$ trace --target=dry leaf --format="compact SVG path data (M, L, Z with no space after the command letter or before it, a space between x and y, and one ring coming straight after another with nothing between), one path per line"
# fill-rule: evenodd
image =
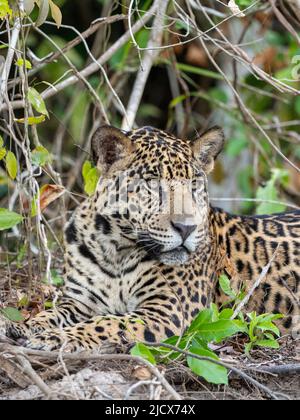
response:
M186 58L186 62L189 64L203 68L208 68L209 66L209 62L208 57L205 51L202 47L192 43L188 48L187 51Z
M47 184L41 188L40 195L40 207L41 211L48 207L50 204L59 198L65 193L65 189L62 187L55 185L51 185Z
M289 193L296 196L296 197L300 197L300 176L298 171L290 166L291 165L286 164L285 167L285 168L289 173L289 184L286 188ZM299 165L300 163L299 161L295 161L296 165Z
M62 22L62 14L60 8L51 0L49 0L50 10L51 8L51 13L52 17L56 23L58 28L61 26Z
M236 3L235 0L230 0L228 4L228 6L234 15L236 15L236 17L245 17L245 14L241 11L239 7Z
M148 368L139 366L137 366L133 369L132 373L132 377L141 381L149 380L152 378L152 374Z
M40 288L43 294L45 299L49 298L53 296L54 296L57 291L57 290L54 286L46 284L42 284L41 283Z
M267 48L256 55L253 61L253 63L257 65L257 66L261 66L267 74L272 74L273 72L285 67L286 63L283 61L279 61L277 60L278 50L274 47L269 47Z

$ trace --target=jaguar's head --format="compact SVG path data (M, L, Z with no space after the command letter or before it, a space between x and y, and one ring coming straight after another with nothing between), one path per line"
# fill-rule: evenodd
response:
M126 133L112 127L104 126L97 130L92 139L92 153L102 175L99 182L95 198L97 226L99 233L99 240L105 240L104 236L116 242L122 250L129 246L142 248L159 261L171 265L185 264L196 250L200 252L209 239L209 227L208 223L209 205L207 186L207 174L213 170L214 162L224 143L224 133L219 127L213 128L194 141L184 141L162 131L147 127Z

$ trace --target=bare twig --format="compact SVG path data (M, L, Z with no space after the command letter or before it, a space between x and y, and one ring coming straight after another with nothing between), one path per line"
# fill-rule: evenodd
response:
M154 49L161 45L164 29L163 25L166 11L170 0L156 0L155 4L157 11L147 49L142 60L141 67L138 74L128 103L126 116L123 118L122 129L126 130L130 130L133 128L136 116L144 91L149 75L155 60L157 58L159 51ZM130 31L132 34L132 29Z
M15 20L11 35L9 41L9 46L5 62L2 68L1 76L0 81L0 109L1 109L5 96L7 96L7 85L10 72L18 41L21 28L21 18L17 17Z
M297 32L294 28L288 21L278 8L276 6L276 1L274 0L269 0L269 2L271 5L273 11L279 21L288 32L297 40L298 44L300 44L300 38Z
M78 81L78 77L86 78L99 70L99 65L103 65L124 45L131 39L131 34L128 30L124 35L119 38L108 50L97 59L97 63L92 63L82 70L75 75L70 77L54 86L47 89L41 94L44 100L49 98L57 94L61 91L74 84ZM136 33L150 20L157 9L156 8L157 5L153 5L143 16L137 23L132 26L132 32ZM14 109L20 109L24 108L24 100L19 100L11 102L10 106ZM2 105L2 108L0 105L0 112L7 109L7 105Z
M280 248L280 244L279 244L268 264L264 267L260 275L251 288L245 297L237 307L234 313L231 318L231 319L235 319L242 310L248 303L250 299L253 295L255 291L260 285L267 275L269 271L271 266L275 259L279 248Z
M35 372L27 358L22 355L19 351L16 355L16 357L23 369L23 371L33 382L43 393L46 397L50 399L51 397L51 390L36 372Z
M267 366L260 369L261 373L270 373L272 374L281 376L299 374L300 372L300 364L286 364L288 365L272 366Z
M169 394L176 400L182 400L181 397L169 383L158 369L149 362L141 357L121 354L99 354L79 353L75 354L56 352L49 352L37 351L24 348L9 346L0 344L0 353L4 352L14 354L22 357L31 355L37 357L44 359L57 360L61 358L65 360L96 361L105 360L114 360L133 361L141 364L146 366L151 372L160 382Z

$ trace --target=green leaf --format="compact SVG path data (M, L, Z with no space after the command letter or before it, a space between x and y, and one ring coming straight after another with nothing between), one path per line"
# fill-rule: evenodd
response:
M217 384L221 384L228 385L228 373L226 368L209 361L202 361L190 356L186 358L188 365L192 371L199 376L203 378L210 383ZM217 356L212 352L208 350L195 347L191 347L190 352L203 357L208 357L215 360L219 360Z
M19 58L16 62L16 65L19 67L24 67L24 60L20 58L20 60ZM29 70L30 69L32 69L32 65L30 61L26 60L25 61L25 68Z
M0 0L0 19L3 19L7 17L7 16L11 17L12 15L12 10L9 5L8 0Z
M51 163L52 161L52 157L48 150L44 147L43 146L39 146L33 150L32 153L32 162L34 165L43 167L44 166Z
M281 184L285 186L288 181L288 171L276 168L272 170L272 174L271 178L264 187L259 187L257 191L256 198L263 201L280 201L277 190L277 184ZM284 212L286 210L286 206L281 204L275 203L262 202L257 209L257 214L268 214Z
M279 349L280 347L279 343L275 340L257 340L255 343L256 346L262 347L266 348Z
M223 275L225 274L221 275L219 281L220 287L224 294L228 296L232 299L235 299L236 297L236 293L232 290L231 286L231 282L227 275Z
M35 4L35 1L37 0L24 0L24 5L25 13L28 15L30 15L34 8Z
M254 343L250 342L251 343L247 343L245 346L245 351L246 355L250 356L250 353L254 345Z
M230 308L228 308L223 310L222 310L220 314L219 315L219 319L222 320L231 320L231 319L234 314L234 310Z
M233 336L239 332L241 332L241 328L234 321L226 320L221 320L216 322L203 324L198 327L198 333L200 338L208 343L211 342L220 342L225 339Z
M273 334L265 332L264 334L266 338L273 341L274 339L275 341L275 336L274 338Z
M212 322L216 322L219 321L219 313L218 306L216 304L212 303L211 302L210 308L212 312Z
M6 307L8 308L1 309L2 314L9 320L13 322L22 322L24 319L22 315L18 309L11 307Z
M35 26L40 26L46 21L49 11L49 4L48 0L38 0L38 2L35 0L39 7L39 14L37 19L35 23L37 25Z
M236 157L239 156L242 151L247 148L247 147L249 143L247 138L239 137L230 138L225 149L228 156L232 157Z
M30 117L26 119L25 118L19 119L15 119L16 122L23 124L27 123L29 126L36 125L43 123L46 119L46 116L44 115L39 115L41 116L34 117Z
M23 217L19 214L15 213L3 208L0 208L0 231L9 229L17 225L23 221Z
M297 96L295 100L295 110L298 116L300 116L300 96Z
M184 72L195 74L206 77L218 80L222 80L223 79L221 75L218 73L213 71L198 67L182 63L177 63L176 66L178 69Z
M62 287L64 284L64 280L59 274L56 270L51 270L51 284L52 284L57 287Z
M268 314L263 314L256 317L258 318L256 318L258 322L271 322L282 319L285 317L283 314L272 314L266 313Z
M85 181L87 177L89 172L92 168L92 163L89 161L85 161L82 168L82 175L84 179Z
M269 322L259 322L256 328L257 328L264 332L265 331L273 332L277 337L281 337L279 336L281 335L279 329L273 323Z
M7 152L5 148L0 148L0 161L4 159L5 157Z
M100 174L98 168L93 166L91 162L90 161L86 161L83 166L82 170L82 174L84 181L84 189L86 193L90 196L92 196L95 192L99 180Z
M239 6L244 7L248 7L252 4L256 3L255 2L254 0L236 0L236 4Z
M209 308L210 309L205 309L200 312L192 322L188 330L188 333L197 332L201 325L206 324L210 322L212 322L213 314L212 310Z
M153 354L157 354L165 357L166 354L168 354L168 360L172 360L176 359L181 356L180 352L178 352L174 350L170 350L170 349L163 346L164 343L167 344L171 345L179 349L183 350L187 349L188 345L188 339L189 341L188 335L181 337L175 336L171 337L164 341L161 347L156 348L152 350ZM158 353L155 352L157 351Z
M8 151L6 155L6 168L9 175L11 179L15 180L17 176L18 170L18 165L16 157L14 153L10 151Z
M18 308L24 308L29 305L30 301L29 297L26 295L25 295L19 300L18 304Z
M245 334L248 335L249 335L249 328L247 322L243 319L243 315L242 313L239 315L240 319L236 319L233 321L237 327L238 329L239 327L240 332Z
M131 350L131 355L140 357L144 359L149 361L151 364L156 365L156 363L155 359L153 355L147 346L142 343L137 343Z
M225 104L228 103L228 97L226 91L222 89L218 88L213 88L209 90L209 96L213 99L217 101Z
M45 103L42 97L37 90L31 87L28 90L28 99L30 103L36 111L43 115L47 116L49 119L49 114L46 107Z

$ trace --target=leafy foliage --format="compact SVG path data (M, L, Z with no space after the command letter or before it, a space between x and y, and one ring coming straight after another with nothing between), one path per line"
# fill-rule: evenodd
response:
M0 19L2 19L6 17L7 16L11 16L12 14L12 10L9 5L8 0L0 0Z
M197 375L202 377L207 381L214 384L228 384L228 372L226 368L220 364L213 362L220 362L219 358L215 352L211 350L212 345L220 344L225 340L233 337L240 333L249 338L245 345L245 351L248 356L251 350L256 347L279 349L279 344L276 338L280 337L280 331L273 322L282 318L282 315L276 314L265 314L258 316L255 312L245 315L240 313L234 319L234 310L244 297L244 293L237 293L233 291L230 285L230 281L227 276L223 275L220 278L220 287L225 294L231 299L220 311L215 304L211 304L211 308L200 311L187 330L182 337L175 336L163 342L159 348L155 348L142 344L138 344L132 349L131 353L145 358L152 363L158 361L162 363L168 363L175 359L185 359L191 371ZM178 351L164 347L164 343L177 347ZM191 355L199 356L204 359L195 358ZM186 355L181 352L189 353Z

